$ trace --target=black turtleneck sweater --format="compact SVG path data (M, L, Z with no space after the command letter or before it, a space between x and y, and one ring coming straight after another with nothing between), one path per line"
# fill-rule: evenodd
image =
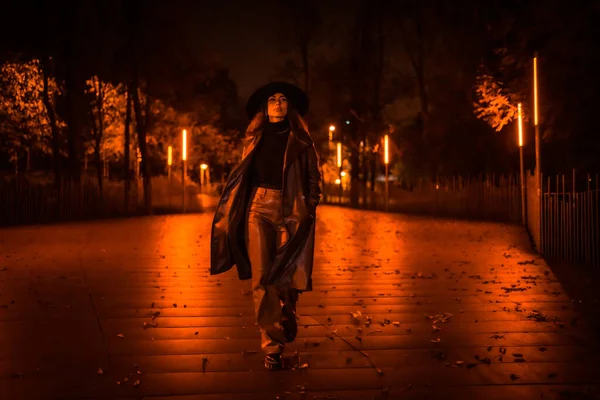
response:
M275 123L267 122L264 129L253 158L251 171L252 175L252 182L253 186L257 186L281 190L282 186L284 156L290 131L288 119L283 120Z

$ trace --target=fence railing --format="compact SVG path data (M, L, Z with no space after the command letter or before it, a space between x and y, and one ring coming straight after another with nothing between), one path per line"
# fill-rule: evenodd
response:
M599 207L600 203L599 186L599 178L597 174L593 177L588 175L583 184L578 185L575 173L570 176L555 176L554 179L547 177L542 179L542 187L537 200L540 204L540 217L539 228L540 234L536 244L541 254L548 258L586 266L600 267L600 218ZM535 223L530 223L528 227L531 231L536 229ZM536 237L532 235L535 241Z
M439 216L462 217L525 224L537 249L544 257L580 265L600 267L600 188L598 175L583 177L578 181L575 176L544 177L544 184L539 190L535 175L528 172L525 185L526 219L522 221L520 180L518 175L500 176L480 176L466 179L461 177L440 178L433 182L421 180L411 187L389 182L389 211ZM359 187L359 208L385 211L384 184L378 181L374 191L369 188ZM350 192L337 185L325 184L324 203L350 206Z
M24 176L11 176L0 179L0 226L5 226L94 219L145 214L143 192L141 180L131 180L127 210L125 208L124 181L104 180L101 192L96 179L85 176L76 184L65 180L57 187L51 180L44 181L29 179ZM173 180L169 182L167 178L162 176L152 178L152 211L158 213L182 212L182 190L180 181ZM202 198L194 183L187 183L185 194L185 212L202 212Z
M438 216L460 217L518 223L521 219L521 210L520 183L518 175L480 175L476 177L465 178L461 177L440 177L435 182L421 180L410 186L403 183L389 182L389 210L395 212L426 214ZM359 187L359 207L366 209L379 210L385 210L385 187L383 182L377 182L374 191L369 188ZM326 184L324 203L350 205L350 194L348 190L342 190L339 185L332 185Z

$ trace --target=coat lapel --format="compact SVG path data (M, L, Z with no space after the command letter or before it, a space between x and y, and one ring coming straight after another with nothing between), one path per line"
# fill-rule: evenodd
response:
M297 158L304 150L312 144L312 140L309 135L305 132L301 130L291 130L289 135L285 153L284 158L285 165L284 166L284 174L288 168Z

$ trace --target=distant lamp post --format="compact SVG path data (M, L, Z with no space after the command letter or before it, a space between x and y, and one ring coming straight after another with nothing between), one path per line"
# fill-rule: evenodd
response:
M185 213L185 185L186 171L187 149L187 131L183 128L182 135L182 212Z
M339 169L339 176L338 180L340 181L340 196L339 200L340 204L342 203L343 191L343 187L341 184L341 180L342 174L341 176L342 170L342 144L341 142L337 142L337 166Z
M168 176L169 182L171 179L171 174L172 160L172 146L168 146L167 156L168 172Z
M172 164L173 160L172 153L172 146L168 146L167 152L168 176L168 181L167 190L169 201L169 209L171 206L171 195L172 175L171 171L172 169Z
M329 128L329 142L332 142L333 138L333 132L335 131L335 127L334 125L330 125Z
M536 171L536 176L538 195L540 194L541 188L541 162L540 145L541 147L539 130L538 107L538 77L537 52L533 59L533 78L534 110L534 118L535 140Z
M205 175L207 171L208 167L208 165L204 163L200 165L200 177L201 185L204 186L205 184Z
M525 193L525 179L524 168L523 145L523 136L522 115L522 111L521 102L518 105L518 142L520 154L520 169L521 191L521 203L522 219L522 223L525 224L526 222L526 216Z
M388 164L389 166L389 139L388 135L384 135L384 153L385 175L385 204L386 212L388 212L389 208L389 192L388 183L389 179L388 175L389 169Z

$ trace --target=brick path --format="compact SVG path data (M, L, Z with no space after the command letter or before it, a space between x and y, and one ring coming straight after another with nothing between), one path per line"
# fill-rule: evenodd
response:
M289 371L265 372L259 350L259 336L253 321L249 282L238 282L233 272L217 277L208 276L209 238L212 214L152 217L0 230L0 399L168 399L173 400L278 399L594 399L599 395L600 372L596 367L597 347L591 330L581 316L578 303L570 301L548 266L531 251L525 232L518 226L413 217L321 206L318 218L314 292L302 294L299 305L300 321L298 340L287 348Z

